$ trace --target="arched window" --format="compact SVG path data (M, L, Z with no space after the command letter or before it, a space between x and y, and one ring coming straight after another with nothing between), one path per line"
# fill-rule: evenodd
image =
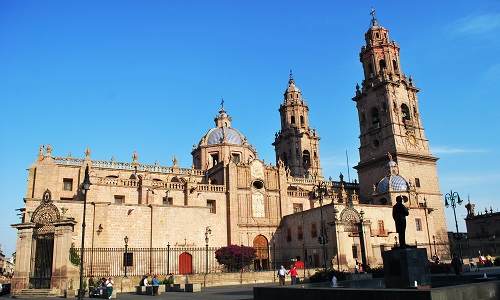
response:
M304 168L308 168L310 165L310 154L308 150L304 150L303 153L303 164Z
M395 72L398 72L398 65L396 60L394 60L392 61L393 65L393 68Z
M374 106L371 110L371 114L372 124L373 126L378 127L380 124L379 113L377 108L375 107Z
M288 160L287 153L285 152L282 153L282 158L284 165L288 165Z
M300 123L302 127L305 125L304 122L304 116L301 115L300 118Z
M403 122L406 120L409 121L411 119L410 115L410 111L407 105L403 103L401 106L401 110Z
M386 63L384 59L382 59L379 61L379 66L381 71L382 70L386 68Z
M295 116L291 116L291 124L295 124Z

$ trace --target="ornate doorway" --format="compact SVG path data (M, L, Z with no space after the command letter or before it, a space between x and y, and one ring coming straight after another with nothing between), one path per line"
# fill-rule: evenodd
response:
M269 268L269 254L268 243L267 238L262 235L257 235L259 236L256 236L253 242L253 246L256 251L256 258L254 261L254 270L258 271L263 270L268 270Z
M46 289L50 288L52 273L53 250L54 244L54 233L48 233L46 234L38 234L34 235L33 242L34 254L32 258L30 277L30 287L37 289Z
M186 252L184 252L179 255L179 273L183 275L190 274L194 273L193 272L192 267L192 255Z
M52 203L50 190L45 190L41 203L34 211L31 220L36 226L33 236L29 284L30 288L41 289L51 288L51 284L53 264L54 236L55 228L53 223L61 219L58 208Z

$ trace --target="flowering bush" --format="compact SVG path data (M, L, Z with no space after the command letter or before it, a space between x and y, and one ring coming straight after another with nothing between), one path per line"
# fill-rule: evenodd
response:
M230 246L223 247L219 249L215 252L215 257L219 263L225 266L228 271L232 271L239 270L246 266L250 265L256 257L256 253L255 249L251 247L234 245L228 245Z

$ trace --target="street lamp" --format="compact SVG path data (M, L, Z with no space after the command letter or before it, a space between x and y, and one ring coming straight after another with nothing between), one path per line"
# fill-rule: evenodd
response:
M433 235L432 239L433 237L433 241L434 247L435 257L437 257L437 250L436 243L436 239L435 235Z
M82 190L84 197L83 215L82 222L82 235L81 239L80 258L80 262L79 279L80 283L79 287L78 298L79 300L83 298L85 293L85 289L83 287L83 271L84 251L85 233L85 229L86 225L85 221L86 215L86 209L87 193L90 188L91 183L89 173L89 167L87 164L85 171L84 179L82 185Z
M323 267L325 271L327 267L326 262L327 258L326 249L327 237L323 219L323 199L324 197L329 195L326 183L327 182L321 181L317 185L313 187L313 198L318 200L320 204L320 220L321 224L320 229L320 235L318 239L318 240L322 247L323 257Z
M124 277L127 277L127 273L128 259L128 240L129 242L128 236L126 236L124 237L125 247L125 251L124 268Z
M364 221L364 215L365 213L362 209L360 212L360 230L361 228L360 235L361 249L362 259L362 263L363 269L365 269L367 264L365 242L363 225Z
M206 253L206 261L205 270L205 274L208 274L208 251L209 235L211 235L212 231L211 231L210 227L207 226L205 230Z
M451 190L450 193L445 194L445 206L448 208L450 206L452 207L454 214L455 223L456 227L457 238L459 249L459 256L461 263L462 261L462 251L460 241L459 243L460 236L459 232L457 219L456 214L456 207L457 205L461 205L463 201L461 199L458 193Z

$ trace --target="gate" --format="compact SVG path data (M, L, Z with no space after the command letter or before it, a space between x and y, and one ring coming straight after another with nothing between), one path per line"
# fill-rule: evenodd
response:
M46 289L50 287L52 272L53 251L54 243L54 233L47 233L49 234L36 235L33 240L35 253L32 255L32 259L30 275L30 288L41 289Z

